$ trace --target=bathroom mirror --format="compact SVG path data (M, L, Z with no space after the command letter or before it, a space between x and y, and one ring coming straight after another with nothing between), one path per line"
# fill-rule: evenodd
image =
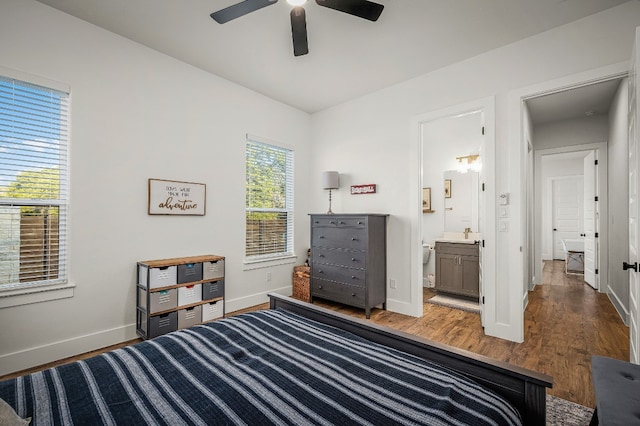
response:
M478 228L479 172L469 171L463 173L455 170L444 171L444 232L464 232L465 228L470 228L472 232L478 232Z

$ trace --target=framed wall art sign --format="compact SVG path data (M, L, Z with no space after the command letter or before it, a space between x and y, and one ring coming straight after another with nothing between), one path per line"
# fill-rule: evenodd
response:
M446 198L451 198L452 192L451 194L452 189L451 184L451 179L445 179L444 196Z
M353 185L350 187L352 196L353 195L366 194L374 194L378 191L377 190L376 184L364 184L360 185Z
M175 181L156 179L148 179L148 215L195 215L204 216L206 212L206 185L199 183Z
M431 189L432 188L428 187L427 188L423 188L423 199L422 203L423 213L432 213L434 212L431 207Z

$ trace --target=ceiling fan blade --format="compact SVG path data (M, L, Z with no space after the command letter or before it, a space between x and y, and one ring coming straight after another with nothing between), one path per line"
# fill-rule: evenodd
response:
M279 0L245 0L241 2L215 12L210 14L211 18L217 22L222 24L262 8L276 3Z
M308 54L308 44L306 22L306 14L304 8L299 6L293 8L290 13L294 55L297 56Z
M382 13L384 6L374 2L366 0L315 0L318 5L346 13L365 19L372 21L376 21Z

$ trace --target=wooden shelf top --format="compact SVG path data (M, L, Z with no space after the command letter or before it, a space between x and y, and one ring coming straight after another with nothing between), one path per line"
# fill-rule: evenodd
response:
M226 259L222 256L214 255L201 255L199 256L184 257L142 261L138 262L139 265L143 265L148 267L155 268L170 266L204 262L213 262L222 260Z

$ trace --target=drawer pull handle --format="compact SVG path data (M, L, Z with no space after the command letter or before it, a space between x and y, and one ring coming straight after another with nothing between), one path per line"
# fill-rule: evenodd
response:
M321 289L324 287L321 285L319 285L318 288Z
M354 280L355 280L358 278L355 276L350 277Z
M324 235L322 235L318 238L323 239L325 238Z
M344 221L340 221L340 224L345 224L345 222Z
M318 274L323 274L323 271L321 270L317 271L320 273Z
M330 224L335 224L335 221L330 221Z
M357 260L355 258L351 258L351 261L354 262Z
M319 255L320 258L324 258L325 256L322 254Z
M363 222L359 221L356 223L359 225L363 224Z
M357 295L354 293L352 293L351 296L354 297Z
M354 237L352 237L352 241L356 241L357 239Z
M319 224L319 221L316 220L314 223Z

